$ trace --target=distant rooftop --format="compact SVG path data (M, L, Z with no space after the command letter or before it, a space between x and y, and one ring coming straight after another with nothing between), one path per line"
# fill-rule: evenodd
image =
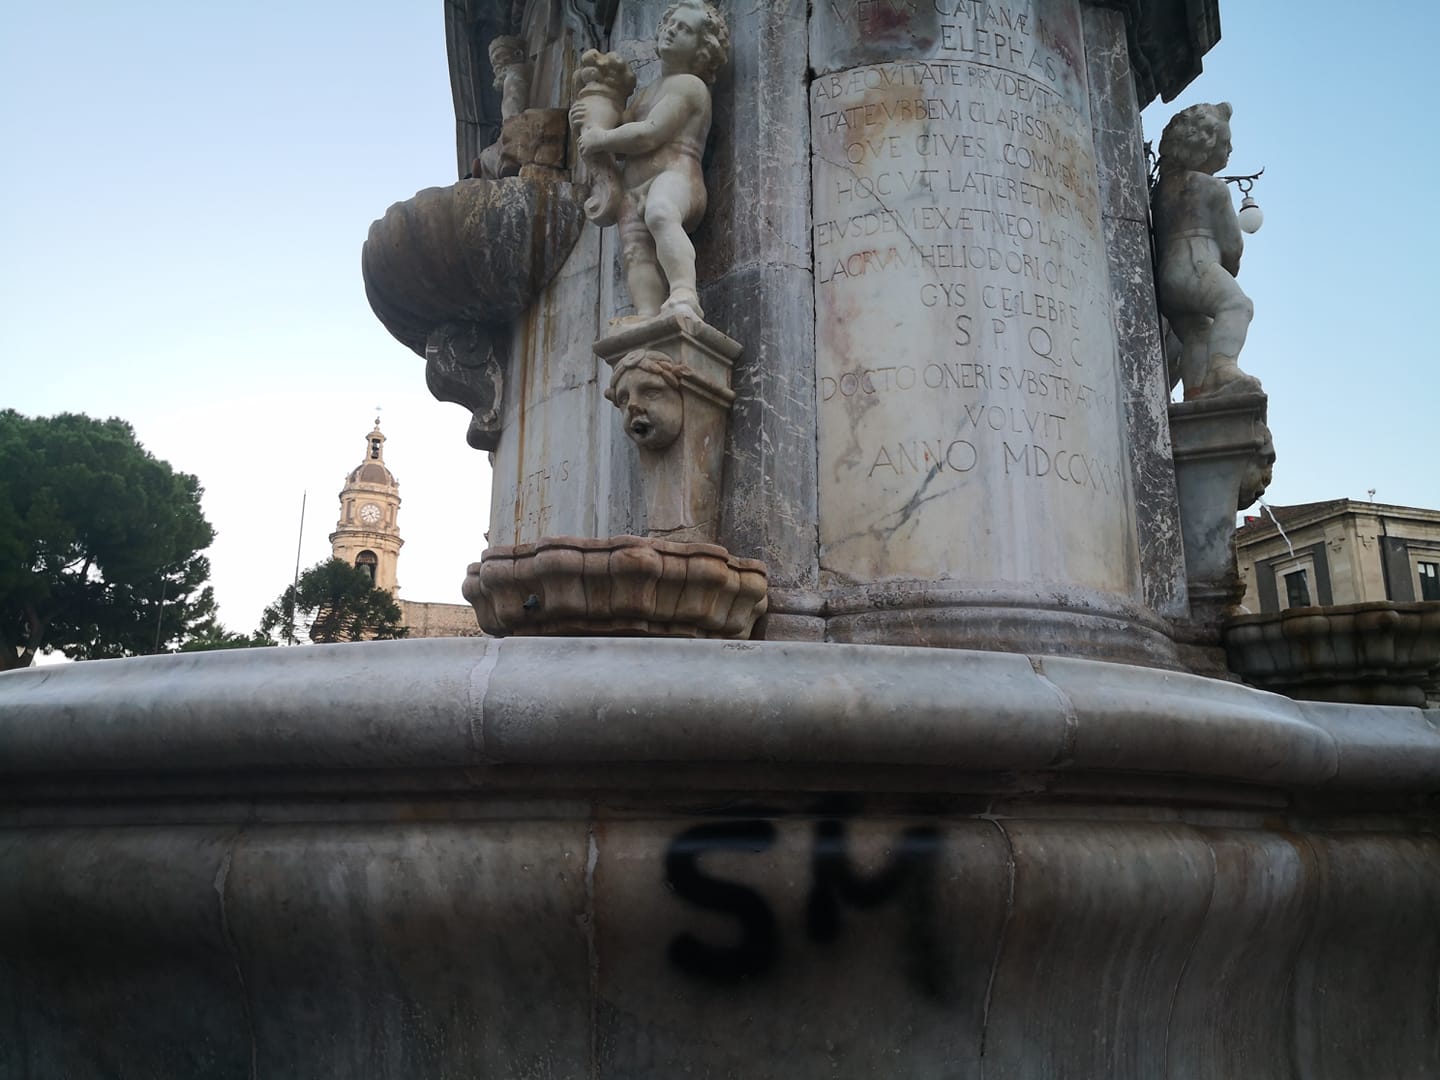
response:
M1440 518L1440 511L1429 509L1388 504L1342 498L1287 506L1272 506L1263 509L1257 514L1247 514L1247 518L1255 517L1236 530L1236 545L1243 545L1274 534L1277 530L1276 521L1283 529L1341 516L1348 513L1357 513Z

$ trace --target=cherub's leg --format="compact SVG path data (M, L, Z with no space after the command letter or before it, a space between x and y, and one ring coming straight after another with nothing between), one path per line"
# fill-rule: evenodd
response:
M1214 323L1210 335L1210 354L1228 357L1233 361L1239 354L1245 343L1249 326L1253 318L1253 303L1229 274L1220 268L1214 275L1215 283L1212 289L1219 299L1214 312Z
M1204 379L1208 365L1211 320L1207 315L1189 314L1171 316L1170 321L1171 327L1181 344L1181 355L1179 365L1180 378L1188 398L1197 393Z
M1207 395L1217 393L1223 389L1230 393L1257 391L1261 388L1259 380L1241 371L1237 361L1245 342L1253 315L1253 304L1229 273L1215 264L1206 271L1204 286L1215 317L1209 331L1205 374L1201 392Z
M657 260L656 248L650 232L643 221L636 218L621 219L620 236L622 247L622 261L629 293L638 315L648 317L658 315L667 295L666 285Z
M682 192L672 191L673 184L664 182L671 178L663 175L652 186L648 195L645 210L645 223L654 240L655 251L669 286L669 293L664 305L665 310L683 311L703 319L696 288L695 250L683 225L685 209L677 198Z

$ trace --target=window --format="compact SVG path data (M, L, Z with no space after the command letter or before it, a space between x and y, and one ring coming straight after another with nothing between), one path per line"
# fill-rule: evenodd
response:
M1284 580L1287 598L1287 608L1307 607L1311 604L1307 572L1303 569L1284 574Z
M1421 561L1417 565L1420 588L1420 599L1427 601L1440 601L1440 563Z

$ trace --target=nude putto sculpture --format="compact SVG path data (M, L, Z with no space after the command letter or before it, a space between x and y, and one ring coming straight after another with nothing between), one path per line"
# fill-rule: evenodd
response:
M617 127L605 127L594 121L595 98L582 95L569 112L572 127L579 131L578 151L588 162L602 155L623 156L623 165L618 165L623 191L617 213L626 283L639 317L675 313L703 319L696 289L695 252L689 236L705 213L707 197L700 163L711 123L710 85L728 58L729 32L724 20L708 2L683 0L666 10L658 28L656 47L660 62L660 76L633 96Z
M1180 375L1186 400L1261 391L1260 380L1241 371L1237 363L1253 316L1253 304L1236 282L1243 246L1242 234L1226 183L1215 175L1227 164L1231 150L1230 104L1198 104L1182 110L1166 125L1160 143L1159 178L1151 197L1157 251L1158 306L1181 344Z
M501 116L505 120L517 115L526 108L530 87L531 72L524 39L514 36L505 35L494 38L489 46L488 52L494 74L494 87L502 93Z

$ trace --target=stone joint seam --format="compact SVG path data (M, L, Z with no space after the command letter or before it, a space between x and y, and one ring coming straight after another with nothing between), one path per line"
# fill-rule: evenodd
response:
M254 1080L258 1077L258 1041L248 988L244 975L239 949L229 920L227 899L228 881L234 854L247 826L242 824L231 837L227 845L220 865L213 880L213 886L218 898L221 932L234 968L240 993L241 1006L250 1048L250 1062L249 1077Z
M500 660L500 652L504 645L503 639L488 641L485 653L472 669L469 682L469 696L466 709L471 756L471 761L482 762L486 761L485 746L485 716L489 685L494 671Z
M1073 763L1078 734L1078 714L1071 700L1061 687L1050 679L1044 669L1044 658L1040 656L1028 656L1027 658L1038 680L1055 695L1064 721L1064 729L1062 741L1050 763L1051 767L1062 768Z

